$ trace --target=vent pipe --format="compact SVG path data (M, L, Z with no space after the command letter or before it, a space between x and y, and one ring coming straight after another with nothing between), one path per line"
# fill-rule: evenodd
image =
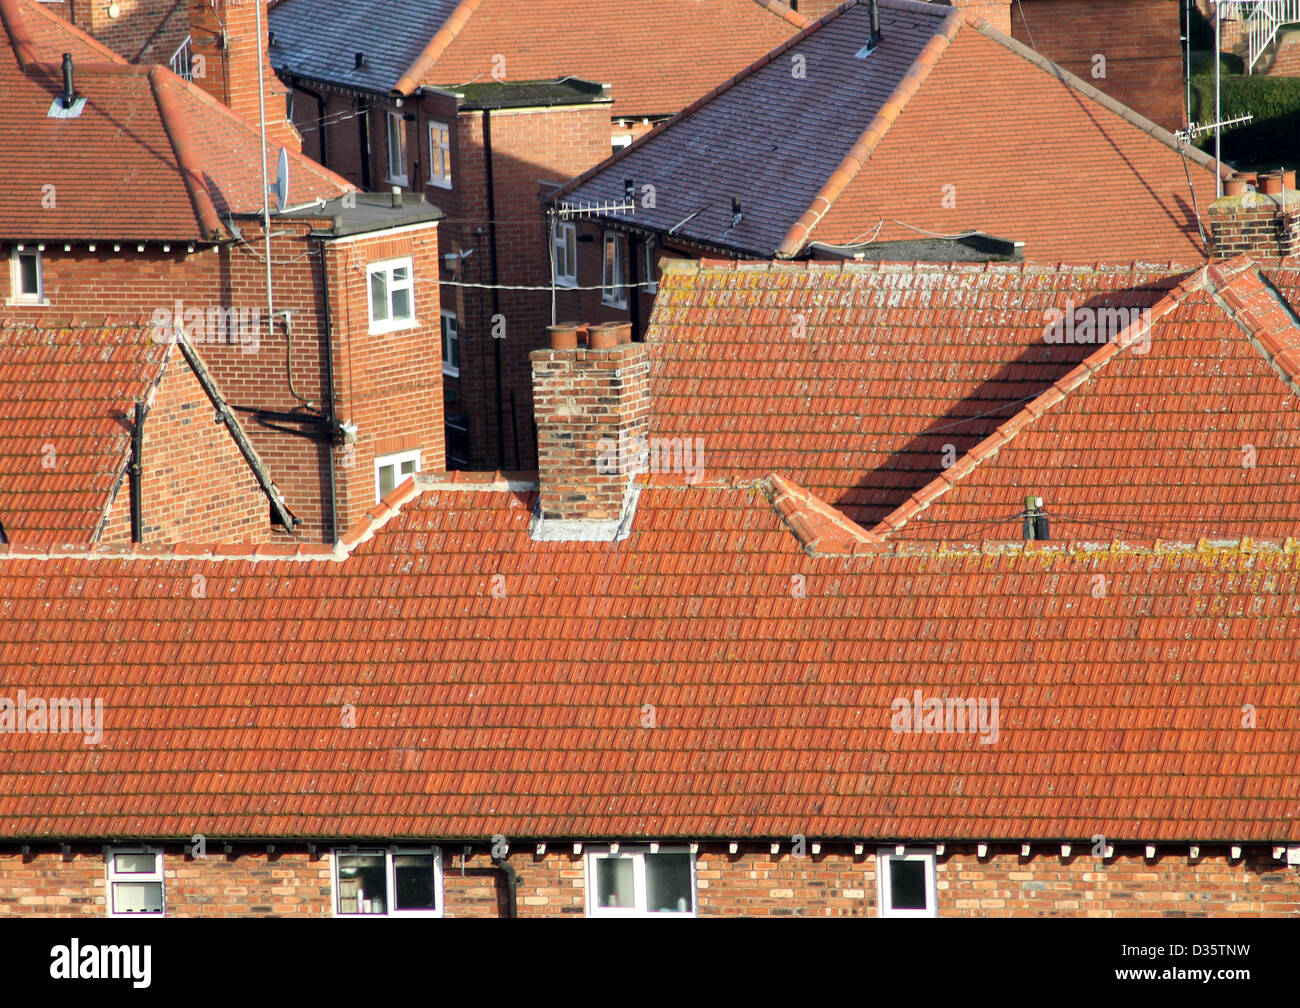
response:
M878 0L871 0L870 7L871 39L871 45L873 48L878 45L882 38L880 19L880 13Z
M62 62L63 93L61 97L62 106L66 109L70 109L76 100L76 95L74 83L74 69L71 53L62 53Z

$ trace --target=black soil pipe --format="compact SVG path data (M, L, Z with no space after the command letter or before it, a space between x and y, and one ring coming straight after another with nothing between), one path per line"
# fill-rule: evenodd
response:
M483 112L483 125L487 190L488 229L490 246L493 319L499 314L499 271L492 140L491 135L491 112L485 108ZM497 421L497 469L504 469L504 409L502 385L501 339L493 338Z
M323 312L322 316L326 339L325 358L328 387L328 398L325 410L325 420L331 436L327 444L329 460L330 521L330 543L338 543L338 530L334 433L338 430L335 412L335 386L332 362L332 319L330 303L329 276L324 238L318 238L317 242L321 265Z
M501 873L506 887L506 903L504 917L510 919L517 918L517 893L519 878L517 871L506 860L493 858L493 863Z
M142 507L142 439L145 411L143 403L137 402L134 407L134 425L132 433L132 454L129 469L131 538L133 543L141 543L143 530Z
M627 237L628 245L628 263L627 272L628 286L627 295L629 307L629 315L632 328L632 341L639 342L643 339L640 308L640 289L638 285L639 261L644 246L630 230Z
M364 99L358 99L359 104L363 110L358 119L359 138L361 146L362 190L368 193L371 189L371 165L370 132L369 128L370 110L366 107Z

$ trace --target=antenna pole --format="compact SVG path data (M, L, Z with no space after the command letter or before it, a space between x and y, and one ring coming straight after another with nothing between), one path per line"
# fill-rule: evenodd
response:
M1216 181L1216 198L1223 196L1221 152L1221 83L1220 79L1221 65L1221 13L1218 0L1213 3L1215 26L1214 60L1215 76L1215 143Z
M264 35L262 19L264 0L254 0L256 15L256 36L259 97L260 156L263 205L266 292L268 337L275 340L274 303L272 284L272 255L268 171L266 155L266 122L264 72L262 49ZM287 377L292 384L292 374ZM290 338L286 329L286 339Z

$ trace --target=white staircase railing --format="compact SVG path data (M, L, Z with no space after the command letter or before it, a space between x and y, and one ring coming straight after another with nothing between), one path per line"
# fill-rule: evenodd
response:
M1300 21L1300 0L1235 0L1218 4L1223 20L1238 20L1241 24L1241 35L1246 44L1245 61L1246 73L1252 73L1260 58L1274 42L1281 26Z
M170 68L179 76L188 81L193 81L192 50L192 37L187 36L178 48L169 61Z

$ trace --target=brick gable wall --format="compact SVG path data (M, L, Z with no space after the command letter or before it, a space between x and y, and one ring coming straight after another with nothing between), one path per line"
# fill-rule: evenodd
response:
M142 452L142 492L143 542L147 545L173 544L187 541L264 543L280 538L270 526L268 500L224 424L214 422L214 411L202 386L178 350L173 350L155 397L146 414ZM123 478L100 541L103 545L131 543L129 481Z

